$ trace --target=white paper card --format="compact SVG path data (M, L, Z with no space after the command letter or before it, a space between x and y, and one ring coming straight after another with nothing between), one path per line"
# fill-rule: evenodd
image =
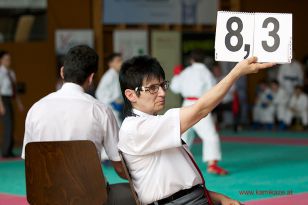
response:
M223 61L238 62L250 56L258 56L258 62L267 62L290 63L292 58L292 14L268 13L251 13L218 11L217 20L215 44L215 61Z

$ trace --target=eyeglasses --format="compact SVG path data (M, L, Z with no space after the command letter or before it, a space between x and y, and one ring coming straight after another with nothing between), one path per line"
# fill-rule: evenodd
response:
M140 87L136 87L135 90L137 92L143 91L147 91L151 93L152 94L154 94L158 92L160 86L164 91L168 90L169 86L169 81L165 81L159 84L154 84L147 87L142 86Z

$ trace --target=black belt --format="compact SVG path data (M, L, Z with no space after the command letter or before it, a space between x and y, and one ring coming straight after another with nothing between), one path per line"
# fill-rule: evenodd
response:
M4 99L12 99L13 97L14 96L10 96L2 95L1 98Z
M172 195L168 197L157 201L150 204L148 205L162 205L170 202L175 200L192 192L196 190L201 188L203 189L202 185L196 185L188 189L181 190Z

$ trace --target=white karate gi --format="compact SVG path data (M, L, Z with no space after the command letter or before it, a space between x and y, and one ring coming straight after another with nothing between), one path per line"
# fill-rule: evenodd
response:
M298 97L295 95L293 95L290 101L289 107L290 108L286 110L285 117L285 121L287 125L290 125L293 117L295 117L300 118L304 126L307 126L308 124L308 96L305 94L303 93L298 96ZM289 109L295 109L296 111L297 112L293 112Z
M181 73L177 75L172 78L170 87L173 92L181 94L184 98L183 106L188 106L194 104L198 98L200 98L205 92L211 88L216 84L216 80L212 74L204 64L200 63L194 63L188 67ZM210 112L208 115L197 123L192 128L198 135L202 139L203 143L203 161L221 160L221 156L220 139L215 127L214 121ZM192 145L194 137L193 135L188 136L189 130L183 134L182 139L190 146Z
M267 89L265 90L259 94L256 104L253 109L253 120L254 122L270 124L274 123L274 115L275 109L273 103L273 99L274 97L272 91L269 89Z
M275 114L277 117L278 121L280 121L284 122L285 118L285 115L287 107L289 101L289 97L287 93L283 88L279 88L277 92L278 93L273 93L274 95L273 103L275 110Z

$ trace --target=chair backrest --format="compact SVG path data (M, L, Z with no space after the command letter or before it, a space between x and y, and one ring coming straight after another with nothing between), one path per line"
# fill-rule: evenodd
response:
M120 151L119 151L122 164L123 168L129 182L129 183L133 197L134 197L136 204L137 205L141 205L141 202L140 202L137 194L134 188L133 182L132 181L131 176L128 170L125 160L123 156L123 153Z
M41 205L45 204L62 205L83 205L87 204L94 205L101 205L106 202L107 196L106 185L99 158L96 148L93 142L89 141L54 141L52 142L31 142L26 145L25 156L25 167L26 177L27 199L31 205Z

